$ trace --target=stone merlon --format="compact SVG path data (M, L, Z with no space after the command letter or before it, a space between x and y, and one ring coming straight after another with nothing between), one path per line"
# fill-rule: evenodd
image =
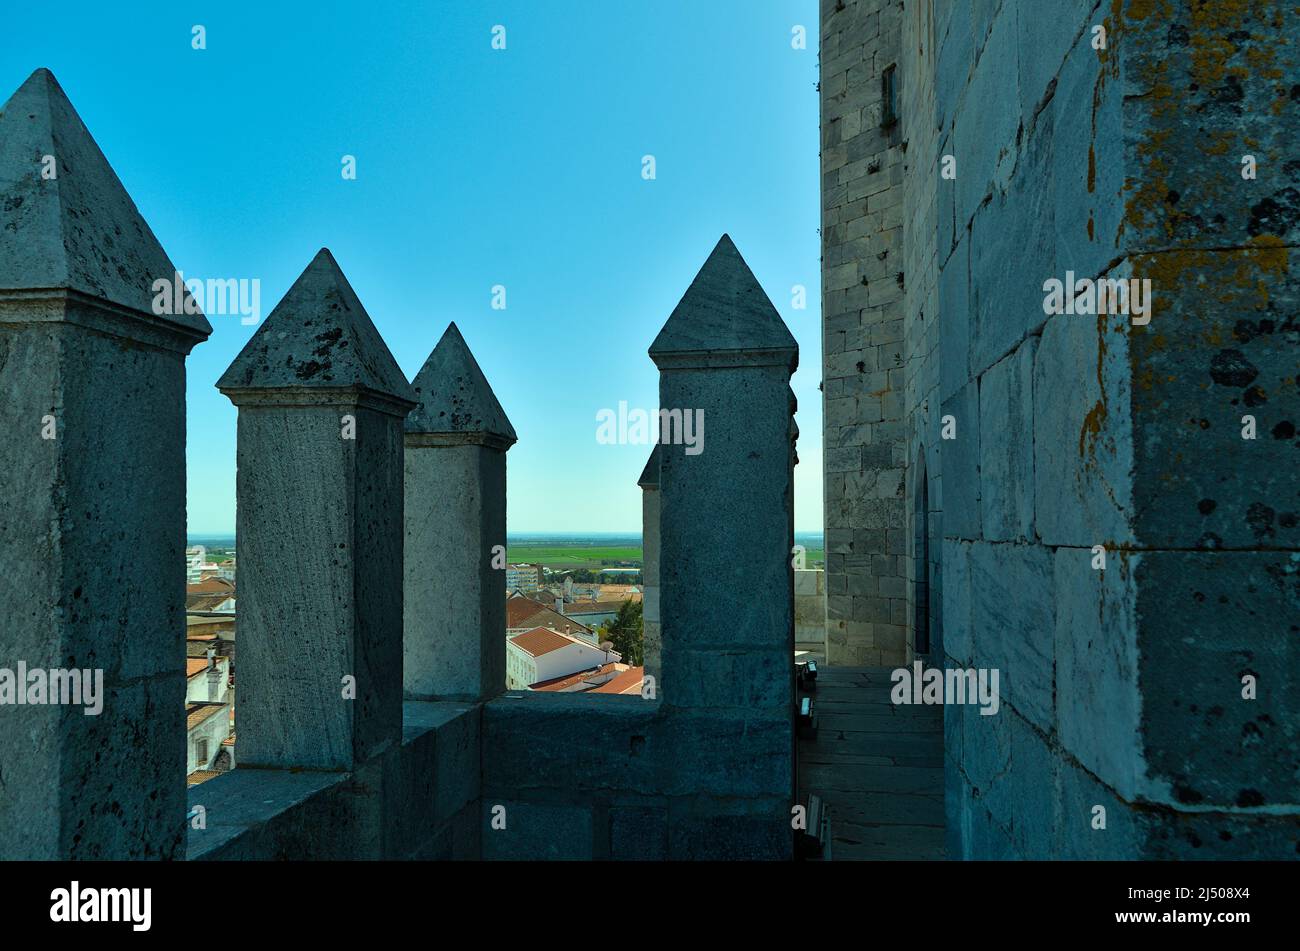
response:
M498 443L505 449L517 441L517 434L454 321L449 326L412 383L418 404L408 417L405 426L406 433L446 436L461 441Z
M649 349L649 355L661 369L668 366L715 365L724 353L744 353L750 358L744 362L766 362L788 364L792 373L797 365L798 345L729 236L724 233Z
M330 251L322 248L218 381L217 387L237 404L256 391L311 389L366 392L402 404L415 404L415 394Z
M638 486L645 488L658 488L660 481L660 451L657 444L652 451L645 467L638 481Z
M0 295L13 290L62 289L85 294L144 314L153 314L154 281L175 279L175 268L51 72L38 68L0 109L0 203L6 223L0 230ZM212 330L202 313L183 313L155 319L188 330L191 336L206 337Z

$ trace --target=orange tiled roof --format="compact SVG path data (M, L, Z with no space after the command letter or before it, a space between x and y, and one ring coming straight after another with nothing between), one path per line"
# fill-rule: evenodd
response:
M214 611L221 605L236 596L233 591L218 593L194 594L187 594L186 610L193 612L203 612ZM212 618L214 622L222 619Z
M227 707L227 703L192 703L187 706L187 731L196 727Z
M235 585L226 579L218 578L211 578L195 583L187 584L186 589L187 595L213 594L223 594L230 595L235 593Z
M208 662L205 656L202 658L187 658L186 673L187 680L205 671L208 666Z
M538 657L566 647L575 642L573 639L550 629L539 627L521 634L512 637L511 641L531 656Z
M187 776L187 786L191 786L196 785L211 779L221 774L219 771L207 770L197 770Z
M577 635L581 633L591 633L590 629L579 622L569 619L543 604L527 598L512 598L507 601L507 629L546 627L570 635Z
M610 663L597 668L593 667L576 673L535 683L529 688L535 691L552 692L559 692L584 681L619 673L619 669L622 665L615 663Z
M639 694L644 676L644 667L632 667L619 674L608 682L595 688L590 692L606 694Z
M526 597L516 597L508 599L506 603L507 612L507 627L523 627L528 618L537 613L547 609L547 605Z

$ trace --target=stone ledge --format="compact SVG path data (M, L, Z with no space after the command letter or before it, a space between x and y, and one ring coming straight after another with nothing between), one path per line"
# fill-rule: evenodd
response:
M476 826L479 788L479 706L465 703L404 702L402 745L350 772L239 768L188 790L189 808L202 804L206 811L206 830L189 829L186 857L191 860L266 859L342 859L412 857L478 858L477 836L458 825Z

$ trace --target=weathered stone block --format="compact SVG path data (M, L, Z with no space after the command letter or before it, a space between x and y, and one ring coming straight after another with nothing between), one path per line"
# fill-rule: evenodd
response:
M702 815L674 813L670 821L669 855L672 860L735 861L785 861L793 856L793 834L789 818L789 806L779 802L771 802L769 815L730 815L724 814Z
M964 240L940 271L938 286L938 318L941 329L940 338L940 370L939 399L945 403L971 379L969 363L970 339L969 278L969 240ZM951 190L951 182L944 182L939 185L941 191ZM962 236L967 235L963 228Z
M1141 726L1146 768L1141 790L1144 798L1189 806L1254 807L1297 805L1296 771L1300 756L1300 556L1288 552L1230 553L1154 552L1144 554L1136 568L1139 681L1142 687ZM1256 699L1245 699L1243 677L1254 677Z
M503 861L587 861L593 858L593 819L591 806L554 805L517 801L495 802L486 797L482 804L482 823L481 840L484 859ZM503 820L504 828L495 827L500 825Z
M1055 639L1056 666L1056 715L1060 744L1085 767L1123 797L1133 800L1141 757L1138 732L1140 701L1138 685L1135 569L1143 556L1119 551L1108 552L1105 570L1094 570L1092 550L1061 547L1054 554L1054 579L1057 605Z
M973 375L982 373L1041 327L1047 318L1043 308L1043 283L1059 269L1054 224L1058 210L1052 190L1056 174L1052 128L1044 121L1018 151L1015 175L1003 186L995 186L990 202L976 211L969 238L970 268L970 367ZM1008 272L1007 262L1015 260L1015 269Z
M1128 316L1091 316L1063 314L1052 317L1045 327L1035 358L1034 457L1036 532L1045 544L1089 548L1095 544L1113 546L1132 543L1134 449L1130 405L1132 382L1128 353ZM1063 385L1072 388L1070 399L1060 398Z
M941 404L941 418L952 417L955 438L940 440L940 456L945 488L944 531L947 538L979 539L981 535L980 471L980 398L978 381L972 380Z
M971 663L973 647L972 597L970 559L971 544L959 541L946 539L942 543L942 559L944 578L941 600L943 615L943 644L946 655L956 665L967 666Z
M954 153L961 157L957 180L957 207L960 225L969 222L993 183L999 167L999 155L1013 150L1020 119L1018 84L1018 52L1015 16L1001 16L993 25L988 37L988 45L954 111L952 140ZM972 23L981 28L989 25L972 16ZM954 81L963 71L954 65L953 71Z
M1120 55L1114 45L1126 42L1111 36L1111 51L1101 55L1091 47L1091 34L1082 35L1070 48L1062 65L1053 99L1039 116L1031 140L1045 133L1051 141L1045 143L1054 156L1050 175L1054 208L1056 278L1063 280L1067 269L1082 277L1097 278L1133 239L1125 222L1125 199L1132 153L1151 146L1133 141L1124 126L1122 115L1124 86L1120 76Z
M1111 789L1097 782L1094 777L1067 759L1062 759L1058 765L1060 786L1059 825L1058 837L1060 858L1064 860L1119 860L1132 859L1143 855L1147 811L1137 809L1127 802L1116 797Z
M663 725L656 713L658 703L613 696L602 696L508 692L482 707L482 760L484 797L517 798L533 791L573 790L612 791L631 789L651 791L659 787L658 766L668 749ZM602 736L601 757L589 756L592 735Z
M1027 860L1044 861L1056 858L1058 849L1058 832L1060 825L1059 751L1050 748L1045 738L1031 727L1020 717L1008 711L1011 740L1011 775L1018 777L1013 812L1003 820L1009 819L1012 842L1019 856Z
M1126 233L1133 247L1148 250L1176 247L1242 247L1264 237L1294 247L1300 240L1300 169L1293 146L1300 136L1300 121L1294 78L1300 74L1300 47L1296 44L1295 10L1281 2L1216 4L1212 17L1174 3L1151 8L1134 2L1125 5L1120 39L1125 98L1123 102L1124 150L1133 157L1126 194ZM1257 179L1242 179L1242 156L1252 155L1258 163ZM1211 48L1213 56L1188 53Z
M1133 491L1135 532L1146 548L1300 547L1300 496L1294 471L1300 443L1300 398L1297 394L1294 318L1300 307L1300 257L1262 236L1249 250L1222 252L1177 251L1134 258L1134 274L1151 280L1155 307L1149 325L1133 328L1128 338L1134 377L1132 392L1135 476ZM1243 439L1246 415L1254 419L1255 439Z
M1052 555L1045 547L979 543L971 548L972 622L974 637L974 662L977 667L999 668L999 690L1003 700L1042 731L1053 730L1054 650L1055 600Z
M1033 368L1037 339L1028 337L1015 351L988 370L980 382L980 495L982 536L989 541L1031 541L1035 538L1034 523L1035 488L1034 483Z
M616 860L660 861L666 859L668 854L668 810L662 807L616 807L610 808L610 858Z

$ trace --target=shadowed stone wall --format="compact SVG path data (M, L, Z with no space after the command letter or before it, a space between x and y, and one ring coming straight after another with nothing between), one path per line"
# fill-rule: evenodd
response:
M831 664L872 665L901 663L905 658L906 600L904 477L908 462L904 409L902 202L903 141L899 123L883 128L882 71L899 60L901 1L822 0L820 65L823 277L823 384L827 621L827 660Z
M1300 846L1300 740L1294 688L1300 667L1296 453L1296 265L1300 172L1292 147L1300 130L1296 20L1289 4L989 0L908 4L898 27L902 105L907 459L929 471L931 606L949 665L999 669L1002 704L992 717L969 705L945 707L948 853L969 858L1293 857ZM1125 316L1044 312L1045 280L1149 278L1154 305L1148 325ZM890 4L824 6L822 26L871 64L870 44L887 43L869 19ZM847 236L828 232L826 272L843 267ZM921 523L915 476L905 492L909 540ZM836 90L823 78L824 140ZM826 384L841 373L827 343ZM1242 439L1247 414L1255 418L1256 439ZM1243 678L1255 678L1255 699L1243 699ZM1256 178L1241 176L1246 155L1254 157ZM835 501L827 477L828 541ZM1106 48L1094 48L1097 26L1105 28ZM828 399L828 474L833 443Z

